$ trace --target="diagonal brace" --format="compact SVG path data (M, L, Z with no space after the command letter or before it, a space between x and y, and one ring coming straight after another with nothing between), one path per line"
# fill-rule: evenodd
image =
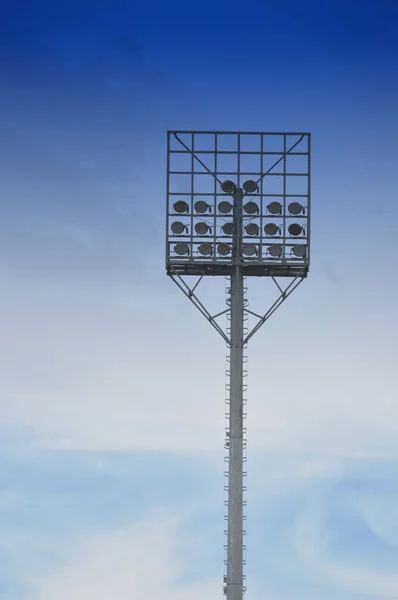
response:
M297 275L283 291L275 280L277 287L282 291L277 299L248 334L244 340L244 344L246 344L269 318L300 284L303 281L304 277ZM246 312L249 312L246 308Z
M202 279L200 278L192 290L178 273L174 273L169 275L174 282L212 326L221 336L228 345L230 345L230 339L228 336L216 321L218 317L230 311L230 307L212 316L196 295L195 290Z

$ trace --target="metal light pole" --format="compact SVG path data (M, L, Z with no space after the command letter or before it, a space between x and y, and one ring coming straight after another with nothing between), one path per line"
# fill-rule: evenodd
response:
M242 230L242 203L243 193L240 187L233 194L233 232L232 255L231 290L231 316L230 371L229 449L228 489L228 528L227 551L227 582L228 600L241 600L243 593L243 340L244 297L243 290L243 274L241 262Z
M249 340L307 276L309 268L310 244L310 133L175 132L168 132L167 183L166 272L226 342L229 355L229 382L227 386L227 425L226 438L227 514L226 573L224 577L224 593L228 600L242 600L245 591L244 580L244 464L245 458L244 417L244 350ZM250 276L272 278L279 293L274 303L261 315L248 309L244 291L244 278ZM212 316L196 293L203 276L225 276L229 282L227 308ZM257 321L250 331L245 329L245 320L249 315ZM219 323L219 318L226 314L231 326L225 330ZM265 184L274 178L279 178L279 185L269 190ZM187 281L192 275L199 278L191 287ZM252 176L240 186L241 176ZM278 144L275 148L267 149L271 140ZM282 288L281 278L290 282ZM244 197L250 195L250 200L244 205ZM236 141L236 147L231 149L231 141ZM232 175L236 181L223 178ZM228 139L226 147L220 143ZM249 171L241 163L249 164Z

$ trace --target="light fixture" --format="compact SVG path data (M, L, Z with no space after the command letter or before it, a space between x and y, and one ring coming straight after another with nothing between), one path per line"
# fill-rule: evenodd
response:
M207 213L205 212L209 211L210 207L207 202L203 201L204 200L200 200L195 202L194 207L195 211L200 214Z
M269 255L273 258L278 258L281 256L282 252L282 246L278 245L271 245L273 246L269 246L268 251Z
M276 224L271 222L272 223L267 223L264 227L264 232L266 235L271 237L274 236L278 235L279 232L280 234L280 229Z
M293 223L289 225L288 230L288 231L291 236L298 236L304 231L303 227L299 224L297 223Z
M199 245L198 249L199 253L205 256L209 256L212 255L213 247L212 249L212 244L208 243L203 243Z
M257 254L257 246L254 244L243 244L242 249L243 254L247 255L248 256L252 256Z
M304 258L306 255L306 246L304 245L294 245L292 249L292 253L298 258Z
M244 205L244 211L248 214L258 214L259 210L258 204L252 201L250 201Z
M186 224L185 226L183 222L178 221L171 223L171 229L174 234L179 235L183 233L186 228Z
M259 228L258 224L254 223L249 223L245 226L245 230L248 235L253 236L257 236L259 233Z
M227 193L234 193L236 190L236 184L233 182L229 180L225 180L221 185L222 190Z
M217 249L218 253L222 256L226 256L231 253L231 248L229 244L221 243L219 243Z
M199 222L195 224L195 230L198 235L203 235L207 234L210 229L209 225L207 223L203 222Z
M271 202L267 207L267 209L269 213L274 215L278 215L282 213L282 206L279 202L273 201L275 202Z
M174 246L174 250L176 254L181 256L189 254L189 248L188 244L184 243L179 243Z
M233 234L233 229L234 227L232 222L228 222L224 224L223 224L221 228L224 234L230 236Z
M304 208L300 203L296 202L293 202L288 205L288 210L291 215L297 215L301 214L304 210Z
M258 191L258 186L256 182L252 180L247 180L247 181L243 183L243 188L246 193L254 193Z
M175 212L180 214L187 213L189 209L188 203L182 200L178 200L180 201L177 201L173 204L173 208Z
M228 214L229 213L232 211L232 205L230 202L226 201L221 201L218 205L218 209L220 213L224 214Z

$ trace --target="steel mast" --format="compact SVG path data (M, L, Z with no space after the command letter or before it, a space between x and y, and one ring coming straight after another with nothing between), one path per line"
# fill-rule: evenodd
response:
M227 569L226 584L227 600L241 600L243 596L243 347L244 343L243 330L244 307L243 274L241 256L242 234L242 204L243 192L241 188L237 188L233 195L234 200L233 211L233 229L230 318L231 326L230 359L230 402L229 417L228 506L227 561Z
M244 583L244 476L245 449L244 404L245 348L252 337L307 276L310 262L310 133L186 131L168 131L167 163L166 272L224 340L229 353L227 396L226 468L227 514L226 572L222 581L226 600L242 600L246 589ZM264 313L259 314L248 308L244 284L245 278L250 276L271 278L277 289L277 297ZM198 295L198 288L204 276L221 276L229 279L227 308L212 315ZM226 315L230 323L226 329L220 325L219 318ZM255 321L251 329L246 328L248 316ZM251 177L239 187L242 175ZM198 278L192 286L188 282L192 276ZM243 159L248 166L242 168ZM245 204L244 196L250 196Z

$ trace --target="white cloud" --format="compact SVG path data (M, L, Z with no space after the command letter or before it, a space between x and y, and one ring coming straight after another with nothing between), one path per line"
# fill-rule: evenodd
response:
M344 557L338 558L336 562L328 554L328 533L324 526L322 510L318 506L311 504L307 511L301 515L291 531L290 538L292 547L300 561L300 568L311 573L311 579L333 587L337 589L355 594L361 594L381 598L396 598L398 586L398 573L377 571L368 566L362 568L343 564Z
M36 582L37 594L35 600L100 600L130 600L135 597L144 600L199 600L205 597L210 598L222 598L222 578L218 581L205 581L181 584L176 581L184 575L181 560L176 557L175 546L178 531L178 519L159 514L155 514L138 524L111 532L99 533L71 550L68 562L46 577Z

